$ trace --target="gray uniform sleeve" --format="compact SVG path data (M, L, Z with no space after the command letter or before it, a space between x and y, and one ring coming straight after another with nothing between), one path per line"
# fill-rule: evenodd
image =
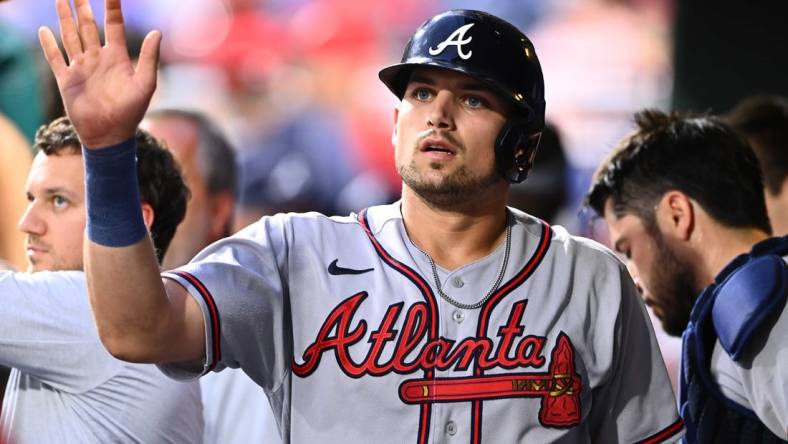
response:
M100 342L89 305L84 272L41 272L30 274L24 273L0 272L0 364L18 369L62 391L77 393L91 389L115 375L122 364L111 357Z
M206 359L201 369L190 369L183 364L160 365L161 369L170 376L181 379L195 376L227 367L236 368L240 367L258 384L268 391L276 390L281 383L291 361L292 342L287 293L287 268L289 227L286 221L288 216L279 215L265 218L229 238L220 241L210 246L184 267L163 273L163 277L175 280L185 287L202 307L206 334Z
M788 440L788 304L785 304L771 328L761 329L757 335L752 339L752 345L739 364L733 365L741 381L744 393L751 407L766 426L781 439Z
M610 375L603 386L597 388L594 397L594 404L601 403L601 407L594 405L594 442L660 442L677 440L683 433L683 423L678 417L676 401L648 314L627 271L620 265L617 275L604 277L620 280L619 290L621 295L621 301L614 319L613 352Z

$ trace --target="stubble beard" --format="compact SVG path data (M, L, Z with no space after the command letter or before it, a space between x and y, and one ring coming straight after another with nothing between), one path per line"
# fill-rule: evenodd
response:
M84 261L82 255L71 257L60 255L57 251L53 250L52 246L41 242L36 236L29 235L26 245L34 245L47 248L49 257L43 261L37 261L30 257L27 258L28 267L27 271L31 273L45 271L84 271Z
M455 171L439 177L430 178L426 176L431 172L439 172L447 166L440 162L430 162L428 166L429 170L425 172L420 171L414 159L408 164L399 165L398 170L404 183L428 204L438 208L454 208L465 205L473 201L473 196L483 192L500 182L502 179L495 170L486 175L473 176L464 165L459 167Z
M655 294L659 294L663 315L661 321L663 329L666 333L672 336L681 337L689 322L691 310L698 295L694 287L695 280L690 265L683 262L669 247L664 241L660 233L656 236L657 257L654 263L652 272Z
M65 259L61 257L53 256L50 264L35 262L28 257L28 272L55 271L84 271L84 262L80 259L76 259L72 261Z

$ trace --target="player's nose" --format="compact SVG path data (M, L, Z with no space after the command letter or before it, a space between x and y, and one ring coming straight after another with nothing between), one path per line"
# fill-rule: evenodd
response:
M18 229L27 234L42 236L46 231L46 223L40 216L38 213L38 208L35 201L29 203L24 213L18 223Z
M448 130L452 130L455 126L453 114L454 110L453 97L453 93L443 90L438 92L435 98L431 103L430 111L427 116L427 125L431 128Z

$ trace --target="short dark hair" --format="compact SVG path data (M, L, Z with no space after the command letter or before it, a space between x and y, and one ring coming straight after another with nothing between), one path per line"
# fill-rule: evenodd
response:
M729 227L752 227L771 233L764 197L761 172L755 155L744 138L716 117L645 110L635 114L636 131L620 142L618 146L599 167L594 175L591 186L585 198L585 204L593 209L598 215L603 216L605 202L612 197L614 215L619 217L629 213L639 217L648 228L656 227L655 207L662 196L670 190L679 190L698 202L700 206L718 222Z
M781 191L782 185L788 175L788 100L782 97L761 95L748 98L739 103L736 107L725 115L723 119L746 137L760 162L766 187L772 194L777 194Z
M154 222L150 229L158 260L161 261L175 233L177 227L185 216L187 201L190 193L182 178L180 170L170 152L161 146L157 140L144 130L138 129L135 136L137 144L137 171L139 188L142 201L150 205L154 212ZM43 152L48 156L66 154L81 154L81 144L73 126L67 117L61 117L42 127L37 130L34 142L34 148Z
M199 142L198 153L199 165L206 179L207 191L211 194L227 192L236 197L237 191L237 167L235 151L223 133L216 124L205 115L199 112L179 109L160 109L149 112L145 117L150 119L161 118L178 118L193 123L197 129Z

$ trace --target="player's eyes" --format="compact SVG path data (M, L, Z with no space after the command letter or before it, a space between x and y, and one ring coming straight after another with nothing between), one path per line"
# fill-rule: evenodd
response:
M417 88L413 91L412 95L414 98L420 101L425 101L429 100L432 96L432 94L428 89L424 88Z
M480 97L476 96L469 96L464 99L465 104L469 107L474 109L481 108L486 106L486 101Z
M58 195L56 195L52 197L52 202L55 209L61 209L65 208L68 204L68 200L62 196Z

